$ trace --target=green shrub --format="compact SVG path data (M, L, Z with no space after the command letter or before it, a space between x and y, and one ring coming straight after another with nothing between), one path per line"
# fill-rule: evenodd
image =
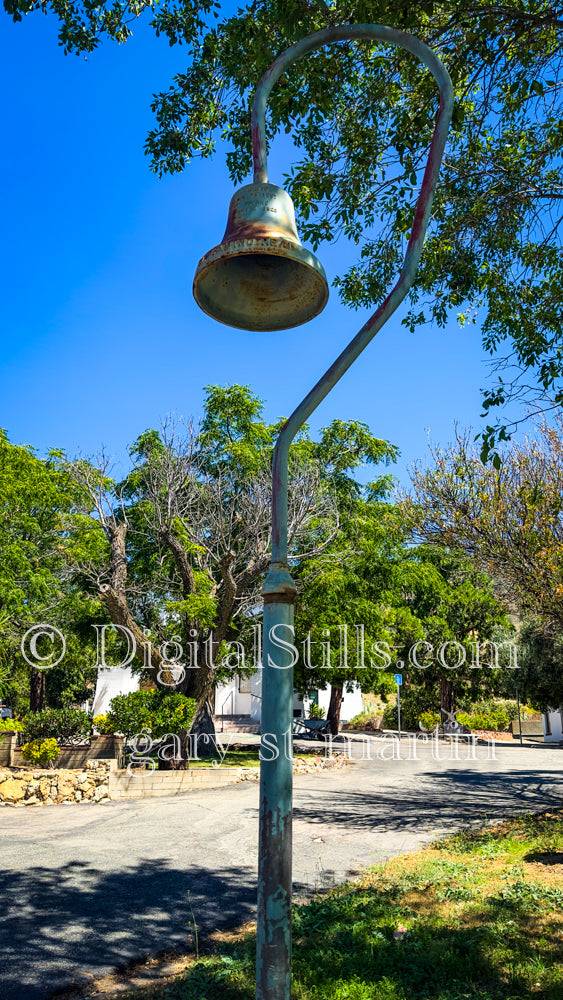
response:
M168 733L175 734L188 731L195 713L196 701L181 694L162 690L141 690L125 695L119 695L112 699L107 717L106 733L121 733L128 739L146 729L150 731L153 737L158 738Z
M418 721L422 713L428 710L428 695L425 691L407 687L401 687L401 726L403 731L409 731L420 732ZM398 716L396 704L391 703L384 708L383 723L384 728L398 729Z
M481 712L469 713L459 712L456 717L459 723L466 726L473 731L477 730L490 731L504 731L508 726L509 719L507 713L502 710L498 709L487 712Z
M434 730L441 722L441 714L442 713L430 710L421 713L418 720L421 728L429 732Z
M309 719L321 719L321 720L326 718L326 713L325 709L321 708L317 703L313 702L309 708Z
M7 718L6 719L2 718L4 719L0 719L0 732L8 732L21 731L24 726L20 720Z
M398 725L398 713L396 704L387 704L383 714L383 727L390 729L397 729Z
M518 709L516 700L499 700L489 699L487 700L482 700L473 704L468 709L469 714L488 714L492 712L502 711L506 713L509 721L513 721L518 718ZM520 710L521 718L525 718L527 714L525 707L521 705Z
M406 699L401 699L401 727L403 731L419 731L418 722L420 711L420 707ZM396 704L388 704L385 708L383 715L383 728L398 730L398 712Z
M111 733L109 717L107 713L103 713L98 715L94 716L93 721L93 726L99 734L109 734Z
M70 743L84 740L91 734L92 716L82 710L66 709L47 709L41 712L28 714L23 720L23 731L24 739L28 741L43 739L54 738L58 740L60 744Z
M60 752L60 748L55 738L49 738L44 740L38 739L25 743L21 750L22 758L32 764L43 767L52 766L54 761L58 756Z
M355 716L348 724L351 728L358 730L375 730L378 726L378 722L382 717L382 712L373 712L365 711Z

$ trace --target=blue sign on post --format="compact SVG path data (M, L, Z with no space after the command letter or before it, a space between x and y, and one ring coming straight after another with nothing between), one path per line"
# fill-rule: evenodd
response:
M398 687L402 685L402 674L395 674L394 677L395 683Z

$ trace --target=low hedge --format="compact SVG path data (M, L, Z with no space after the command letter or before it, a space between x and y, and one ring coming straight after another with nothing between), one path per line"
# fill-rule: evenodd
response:
M61 744L83 741L90 736L92 727L92 715L81 710L67 709L47 709L43 711L26 715L22 725L23 737L26 742L38 740L55 739Z
M456 717L459 723L466 726L473 731L477 730L499 732L508 729L509 717L507 712L500 709L487 712L467 713L459 712Z

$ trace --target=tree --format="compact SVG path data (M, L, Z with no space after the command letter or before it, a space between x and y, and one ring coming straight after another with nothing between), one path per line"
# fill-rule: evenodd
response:
M262 417L262 403L247 386L207 387L203 422L197 431L190 425L182 433L170 425L141 434L130 451L135 466L120 484L108 477L108 463L76 462L72 471L83 495L88 498L80 515L68 523L75 540L70 548L80 579L89 581L99 594L114 625L126 626L136 638L138 659L160 683L175 687L198 703L191 733L209 736L214 734L211 698L230 641L237 640L241 649L260 608L260 585L270 561L270 527L271 455L279 424L266 425ZM318 556L336 536L340 521L336 498L348 479L351 492L359 488L346 473L364 462L390 461L397 449L373 437L363 423L334 421L315 442L304 429L292 448L289 506L289 558L296 563ZM190 667L178 680L167 669L157 645L179 635ZM147 633L153 644L147 661Z
M353 682L360 683L363 692L387 693L390 689L392 662L403 662L404 692L420 712L436 702L446 712L453 712L458 702L468 703L501 690L504 682L503 672L469 668L476 648L508 624L503 605L495 597L490 579L467 557L432 546L412 546L411 524L398 507L384 500L387 485L384 480L369 485L364 496L356 499L354 513L344 518L338 537L321 557L304 565L298 577L303 588L297 607L300 633L310 631L314 642L306 648L296 672L302 691L331 684L331 698L328 716L332 733L337 734L343 690ZM341 664L341 643L332 641L330 662L319 646L325 636L338 637L343 625L348 625L349 646L347 664ZM358 652L356 639L361 635L364 646L364 658ZM463 655L465 662L454 668ZM318 652L311 657L312 644Z
M522 687L521 697L544 712L550 709L563 709L563 633L534 618L524 621L519 634L519 665L518 680Z
M438 704L445 717L460 707L468 707L479 698L505 693L508 675L502 667L511 664L510 656L498 658L500 670L496 668L496 658L489 645L490 640L504 642L513 638L513 629L506 615L505 604L495 596L492 579L480 569L474 560L458 552L434 545L424 545L407 550L402 568L403 599L424 640L414 653L410 638L399 652L407 670L404 691L421 710L429 707L429 703Z
M397 634L409 616L401 601L399 565L404 555L403 541L404 533L396 508L379 498L388 494L389 483L382 477L359 494L352 497L343 490L340 503L345 507L338 536L320 557L301 564L297 578L299 589L296 612L299 640L302 644L302 653L295 670L296 687L304 694L316 688L325 689L330 683L331 693L327 718L333 735L338 733L342 700L345 691L360 683L363 692L385 693L390 690L390 677L383 672L391 657L385 655L386 649L396 644Z
M227 160L233 180L241 181L250 170L249 104L258 79L279 52L311 31L345 22L387 23L420 36L438 53L450 71L456 94L456 108L424 253L404 321L411 330L427 320L443 325L453 311L463 324L482 320L482 343L495 359L499 379L484 391L485 412L515 400L547 394L555 407L561 405L563 282L559 206L563 198L561 84L563 18L554 0L510 0L493 6L486 0L410 3L406 0L338 1L328 4L323 0L256 0L222 17L220 5L210 0L167 0L142 4L3 0L14 21L38 9L60 19L60 43L66 52L92 52L104 38L127 41L136 17L147 17L155 33L186 47L186 70L152 101L157 123L145 143L154 170L160 174L182 170L193 156L211 156L219 136L230 144ZM268 139L285 129L292 132L302 157L285 179L297 208L302 234L315 245L345 235L358 246L358 258L336 281L344 301L355 307L380 302L397 270L409 230L436 109L435 84L412 56L373 44L342 43L311 54L287 72L270 99ZM483 458L507 432L501 419L484 430Z
M505 445L495 466L483 465L468 433L458 435L455 444L445 449L433 449L431 463L426 469L419 465L413 471L413 493L405 501L405 507L414 518L420 535L432 544L446 544L469 555L494 578L496 591L502 595L521 622L518 639L519 679L522 683L525 697L544 708L563 704L563 689L561 679L561 637L563 633L563 421L558 418L550 424L545 419L536 424L536 436Z
M41 711L49 694L51 704L59 706L87 697L86 683L94 677L88 666L91 643L80 627L86 616L95 619L99 611L81 588L71 583L65 556L64 521L79 500L76 484L68 474L62 452L52 450L44 461L37 457L31 447L12 445L5 432L0 431L0 515L2 522L0 534L0 661L9 677L5 682L13 707L20 711ZM63 665L50 671L35 669L23 658L20 646L27 629L42 622L55 625L64 632L67 640L67 657ZM47 641L43 648L37 647L39 655L47 655L52 651Z
M560 631L563 626L563 422L559 419L551 425L544 421L537 425L537 437L505 446L495 466L484 465L472 442L470 433L458 434L455 444L443 449L431 449L431 462L425 469L420 463L412 471L413 493L404 499L404 508L415 521L419 535L427 542L454 547L474 557L483 569L495 578L499 590L510 596L514 610L539 616L540 620Z

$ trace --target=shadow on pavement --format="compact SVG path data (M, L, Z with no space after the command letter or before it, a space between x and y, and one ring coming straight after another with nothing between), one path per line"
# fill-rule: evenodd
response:
M416 789L403 784L399 770L395 786L392 780L372 791L367 780L364 789L348 790L342 787L329 803L320 786L300 789L299 803L294 809L294 818L316 823L340 824L365 830L408 831L424 830L436 827L457 827L467 823L497 819L554 806L560 807L563 799L563 778L547 772L504 769L498 773L474 770L453 769L421 776Z
M60 869L34 868L24 872L5 871L2 886L3 918L0 931L0 947L2 955L2 1000L44 1000L56 991L74 984L82 985L134 958L141 958L169 947L189 951L193 944L193 921L197 923L198 933L235 926L254 917L256 886L253 874L232 869L210 872L199 867L184 871L168 867L165 860L152 859L139 862L120 873L101 874L87 864L74 862Z

